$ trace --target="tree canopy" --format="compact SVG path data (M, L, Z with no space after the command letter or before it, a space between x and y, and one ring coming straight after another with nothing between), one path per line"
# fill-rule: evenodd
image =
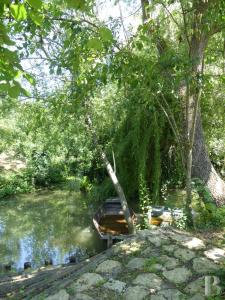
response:
M225 204L225 185L222 179L225 175L224 152L225 147L224 74L225 45L224 40L225 21L224 17L225 3L221 0L191 0L158 0L150 2L146 0L94 1L73 0L55 1L28 0L18 1L2 0L0 6L0 95L1 115L5 122L14 116L15 124L11 129L0 124L0 131L5 137L0 145L2 150L11 149L28 159L35 170L34 153L45 153L49 164L60 164L66 166L67 172L87 177L90 182L104 186L101 193L105 195L113 193L93 142L93 136L88 128L87 115L91 116L94 129L99 145L104 149L111 161L115 160L117 175L129 199L139 199L142 206L150 204L164 204L169 190L186 187L188 196L186 204L187 211L191 206L191 191L193 184L206 186L207 192L203 195L209 195L218 206Z

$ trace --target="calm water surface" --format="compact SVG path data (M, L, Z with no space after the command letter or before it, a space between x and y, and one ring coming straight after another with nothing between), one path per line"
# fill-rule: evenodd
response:
M24 195L18 197L0 201L0 264L6 264L13 261L13 268L18 269L23 268L24 262L28 261L32 263L32 267L36 268L44 265L44 260L51 258L54 265L58 264L67 263L69 256L75 255L79 261L87 255L91 256L105 249L105 245L99 238L92 225L92 215L96 209L82 196L78 193L73 193L65 191L45 191L34 194Z

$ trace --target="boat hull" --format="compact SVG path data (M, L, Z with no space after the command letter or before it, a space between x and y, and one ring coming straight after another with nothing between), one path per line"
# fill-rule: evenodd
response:
M105 201L103 205L99 208L96 214L94 215L93 220L94 225L98 233L102 239L104 239L108 240L110 235L110 238L116 240L123 239L129 235L128 226L126 221L124 215L122 208L121 203L119 198L110 198ZM135 221L135 216L134 212L130 208L130 212L133 222Z

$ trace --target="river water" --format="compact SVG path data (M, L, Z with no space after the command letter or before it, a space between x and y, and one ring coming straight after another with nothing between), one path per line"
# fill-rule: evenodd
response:
M0 265L12 263L13 269L19 270L23 268L25 262L31 262L33 268L37 268L43 266L45 260L52 259L54 265L68 263L70 256L75 256L78 261L83 259L88 256L91 256L105 249L105 244L99 238L92 224L92 218L93 214L96 209L86 198L79 193L57 190L52 191L43 191L33 194L23 195L5 200L0 200Z

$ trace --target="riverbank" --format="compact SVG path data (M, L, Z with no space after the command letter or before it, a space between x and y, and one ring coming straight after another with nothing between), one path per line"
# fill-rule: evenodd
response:
M111 248L79 264L41 270L25 275L10 277L0 282L0 294L3 299L18 299L77 300L110 299L140 300L144 299L159 300L177 300L181 299L192 300L205 300L205 275L214 275L213 282L212 294L219 295L217 299L224 299L222 286L224 278L225 249L213 247L209 241L197 238L189 233L169 228L158 228L153 230L140 230L136 235L116 244Z

